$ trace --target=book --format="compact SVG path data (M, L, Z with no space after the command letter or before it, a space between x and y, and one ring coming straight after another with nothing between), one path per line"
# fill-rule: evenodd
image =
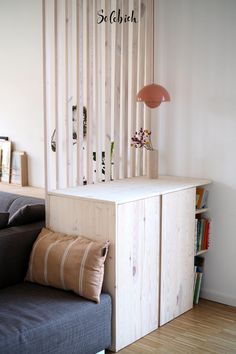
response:
M205 261L204 257L196 256L194 262L195 271L194 290L193 303L198 305L201 286L202 279L204 267L204 261Z
M193 302L194 304L198 304L199 300L201 285L202 279L202 275L204 274L197 272L196 275L196 280L194 292L194 297Z
M210 224L210 220L207 218L199 218L195 220L195 244L195 254L203 250L207 250L209 246L209 236Z
M197 187L196 190L196 209L200 209L201 207L202 201L204 190L205 189L201 187Z
M207 189L201 187L197 187L196 190L196 209L199 209L206 208L207 204L208 194L209 193Z

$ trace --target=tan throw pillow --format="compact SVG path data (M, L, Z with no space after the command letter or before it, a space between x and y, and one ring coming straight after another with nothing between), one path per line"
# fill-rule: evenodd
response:
M29 266L25 280L66 290L71 290L80 295L88 299L99 302L102 286L104 274L104 264L108 249L109 242L105 241L99 242L90 240L86 238L78 236L66 235L62 233L54 232L48 229L43 228L33 246L30 258Z

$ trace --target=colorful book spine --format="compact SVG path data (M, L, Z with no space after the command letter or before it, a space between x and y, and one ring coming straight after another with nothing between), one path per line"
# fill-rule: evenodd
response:
M195 254L203 250L207 250L209 246L209 239L210 227L210 223L209 219L205 218L200 218L195 220Z

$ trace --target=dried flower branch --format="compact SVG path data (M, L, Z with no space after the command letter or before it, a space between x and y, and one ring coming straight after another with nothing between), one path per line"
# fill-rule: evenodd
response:
M150 131L146 129L140 128L140 130L134 134L130 141L132 141L131 146L137 148L144 148L148 150L153 150L153 148L151 140L151 131Z

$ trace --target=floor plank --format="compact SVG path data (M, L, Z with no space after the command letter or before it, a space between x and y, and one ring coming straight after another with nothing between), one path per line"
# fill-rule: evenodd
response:
M214 302L201 299L198 305L195 305L194 308L176 319L161 327L157 330L129 346L118 352L120 354L207 354L236 354L236 308ZM107 351L107 354L111 352Z

